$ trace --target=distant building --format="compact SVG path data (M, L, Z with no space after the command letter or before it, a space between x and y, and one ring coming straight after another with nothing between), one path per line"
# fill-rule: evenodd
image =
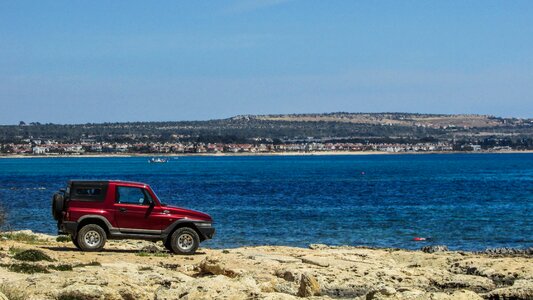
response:
M32 150L33 154L40 155L46 154L48 152L48 148L44 147L42 147L36 146L35 148L34 146Z
M482 145L471 145L472 149L472 151L480 151L482 149L481 146Z

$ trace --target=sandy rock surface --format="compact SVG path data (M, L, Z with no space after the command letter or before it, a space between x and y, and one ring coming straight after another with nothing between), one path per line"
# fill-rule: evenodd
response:
M153 299L161 300L186 299L294 299L305 297L314 299L533 299L533 258L528 255L494 255L447 251L437 251L432 253L391 249L374 249L351 247L330 247L323 245L313 245L308 249L276 246L246 247L224 250L200 249L196 255L190 256L171 255L159 244L135 241L109 241L102 253L81 253L69 242L56 242L54 237L37 234L38 240L30 242L0 239L0 293L19 293L26 299ZM53 261L26 262L26 264L44 267L47 273L26 274L14 271L12 267L24 263L14 258L16 252L25 249L38 249L51 257ZM144 248L152 251L138 252Z

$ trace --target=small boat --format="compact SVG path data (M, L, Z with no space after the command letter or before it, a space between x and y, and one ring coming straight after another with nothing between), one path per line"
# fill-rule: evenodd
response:
M149 163L167 163L168 161L168 159L164 158L158 158L154 157L148 160Z

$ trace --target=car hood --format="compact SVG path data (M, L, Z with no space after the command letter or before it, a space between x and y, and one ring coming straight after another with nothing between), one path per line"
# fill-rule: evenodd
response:
M213 222L212 221L212 217L209 215L205 213L198 211L175 206L167 205L164 206L164 208L170 212L170 214L177 215L181 215L192 220L205 221Z

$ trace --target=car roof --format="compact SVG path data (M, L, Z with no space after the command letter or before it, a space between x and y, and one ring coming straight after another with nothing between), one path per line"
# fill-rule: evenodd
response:
M111 183L115 183L122 184L137 186L147 186L148 184L140 182L129 181L117 180L69 180L68 184L70 185L74 184L79 185L107 185Z

